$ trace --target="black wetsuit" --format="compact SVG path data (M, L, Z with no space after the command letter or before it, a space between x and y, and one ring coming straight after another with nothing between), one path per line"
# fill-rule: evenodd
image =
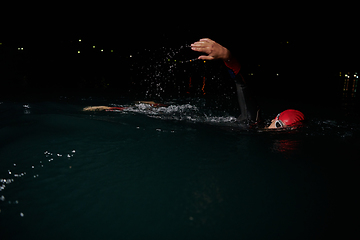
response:
M237 122L242 125L246 125L251 126L258 122L259 120L259 108L255 99L252 95L251 92L247 86L245 81L241 74L239 73L235 74L233 70L231 68L227 68L231 78L235 81L237 93L238 102L240 107L240 114L238 118L237 117Z

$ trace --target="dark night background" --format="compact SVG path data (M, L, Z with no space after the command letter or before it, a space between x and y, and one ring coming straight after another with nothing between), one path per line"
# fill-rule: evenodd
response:
M242 64L242 73L258 96L283 101L290 101L332 105L337 104L343 95L344 74L350 72L352 76L359 68L356 22L352 20L352 14L341 15L334 7L324 6L309 9L305 6L297 7L265 6L261 9L245 5L236 11L231 11L227 5L221 16L207 10L194 7L172 7L167 10L155 10L155 6L139 8L106 6L99 9L95 6L76 5L72 6L49 6L48 11L33 12L25 7L15 11L15 15L3 21L3 28L0 38L0 59L1 63L0 80L0 92L2 96L77 95L131 95L136 89L136 82L143 80L144 76L140 74L139 66L146 65L145 61L164 57L155 55L161 47L170 47L175 49L182 45L189 44L203 37L208 37L229 48L238 58ZM183 66L174 70L175 84L186 85L190 76L200 80L204 75L207 79L221 72L222 63L207 63L202 65L198 64ZM212 82L207 81L208 98L216 93L228 91L232 83L223 83L220 87L217 81ZM181 53L182 61L199 55L188 50ZM185 91L166 95L164 97L184 97ZM130 55L141 57L130 59ZM153 50L147 54L144 49ZM185 68L187 73L183 74Z
M270 4L266 6L249 6L241 2L240 7L229 2L206 8L202 5L169 3L169 9L151 2L148 7L136 2L132 5L116 2L106 5L101 2L84 4L52 3L46 6L31 3L27 6L17 5L9 7L3 3L0 38L0 102L9 99L16 101L59 99L60 96L99 96L109 98L127 98L133 100L151 100L160 101L201 97L230 109L228 101L236 104L234 85L228 78L224 64L218 61L177 64L171 73L167 73L171 64L160 67L156 64L166 57L166 51L190 44L204 37L210 38L229 48L242 64L241 72L265 109L277 104L279 110L311 105L313 113L304 111L306 116L314 116L315 111L323 111L322 120L330 116L338 115L348 123L359 119L359 100L356 76L360 74L358 23L356 7L342 3L335 6L325 5L312 6L303 4L298 6L292 3L288 6ZM171 59L184 60L195 58L200 55L185 48ZM167 86L161 94L148 95L144 93L154 89L153 80ZM206 96L201 91L203 77L206 77ZM331 161L330 150L328 159L322 156L319 161ZM336 181L336 188L342 189L342 181ZM352 145L356 149L360 142L356 138L356 143ZM348 77L349 86L345 87L344 82ZM188 87L191 76L193 88ZM354 150L347 155L359 153ZM161 72L160 78L153 77ZM350 175L355 177L354 168ZM341 216L348 217L342 211Z

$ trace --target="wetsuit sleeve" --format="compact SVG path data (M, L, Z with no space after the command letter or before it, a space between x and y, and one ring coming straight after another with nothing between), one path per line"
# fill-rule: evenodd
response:
M238 62L236 58L232 57L228 60L224 61L225 65L236 75L240 72L241 68L241 66L239 62Z
M224 62L228 69L231 78L235 81L237 93L238 102L240 107L240 115L237 119L239 122L249 124L258 121L258 108L255 100L252 96L249 90L243 77L240 72L241 67L239 63L236 58L232 58L228 61L224 61Z

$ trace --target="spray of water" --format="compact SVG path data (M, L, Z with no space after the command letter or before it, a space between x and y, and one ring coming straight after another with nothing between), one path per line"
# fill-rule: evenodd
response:
M232 116L227 116L223 114L221 116L203 108L200 104L196 105L196 103L176 104L172 104L168 106L154 107L148 104L142 103L137 104L128 106L124 105L118 105L112 104L115 106L125 108L116 112L123 114L134 113L147 115L148 117L161 119L163 120L167 120L186 121L190 122L211 123L232 123L236 122L236 118Z
M198 63L205 63L195 58L189 58L190 46L186 44L176 48L164 47L157 49L139 51L135 54L131 55L132 61L131 67L132 75L135 79L133 88L138 93L143 91L145 99L157 99L162 98L163 95L168 95L175 92L180 93L186 85L184 79L188 79L189 75L193 72L198 70Z

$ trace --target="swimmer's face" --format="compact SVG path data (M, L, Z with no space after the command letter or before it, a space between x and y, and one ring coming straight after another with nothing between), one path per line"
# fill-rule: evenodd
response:
M276 118L272 120L270 125L267 127L270 129L283 128L287 126L280 120L277 120L277 118Z

